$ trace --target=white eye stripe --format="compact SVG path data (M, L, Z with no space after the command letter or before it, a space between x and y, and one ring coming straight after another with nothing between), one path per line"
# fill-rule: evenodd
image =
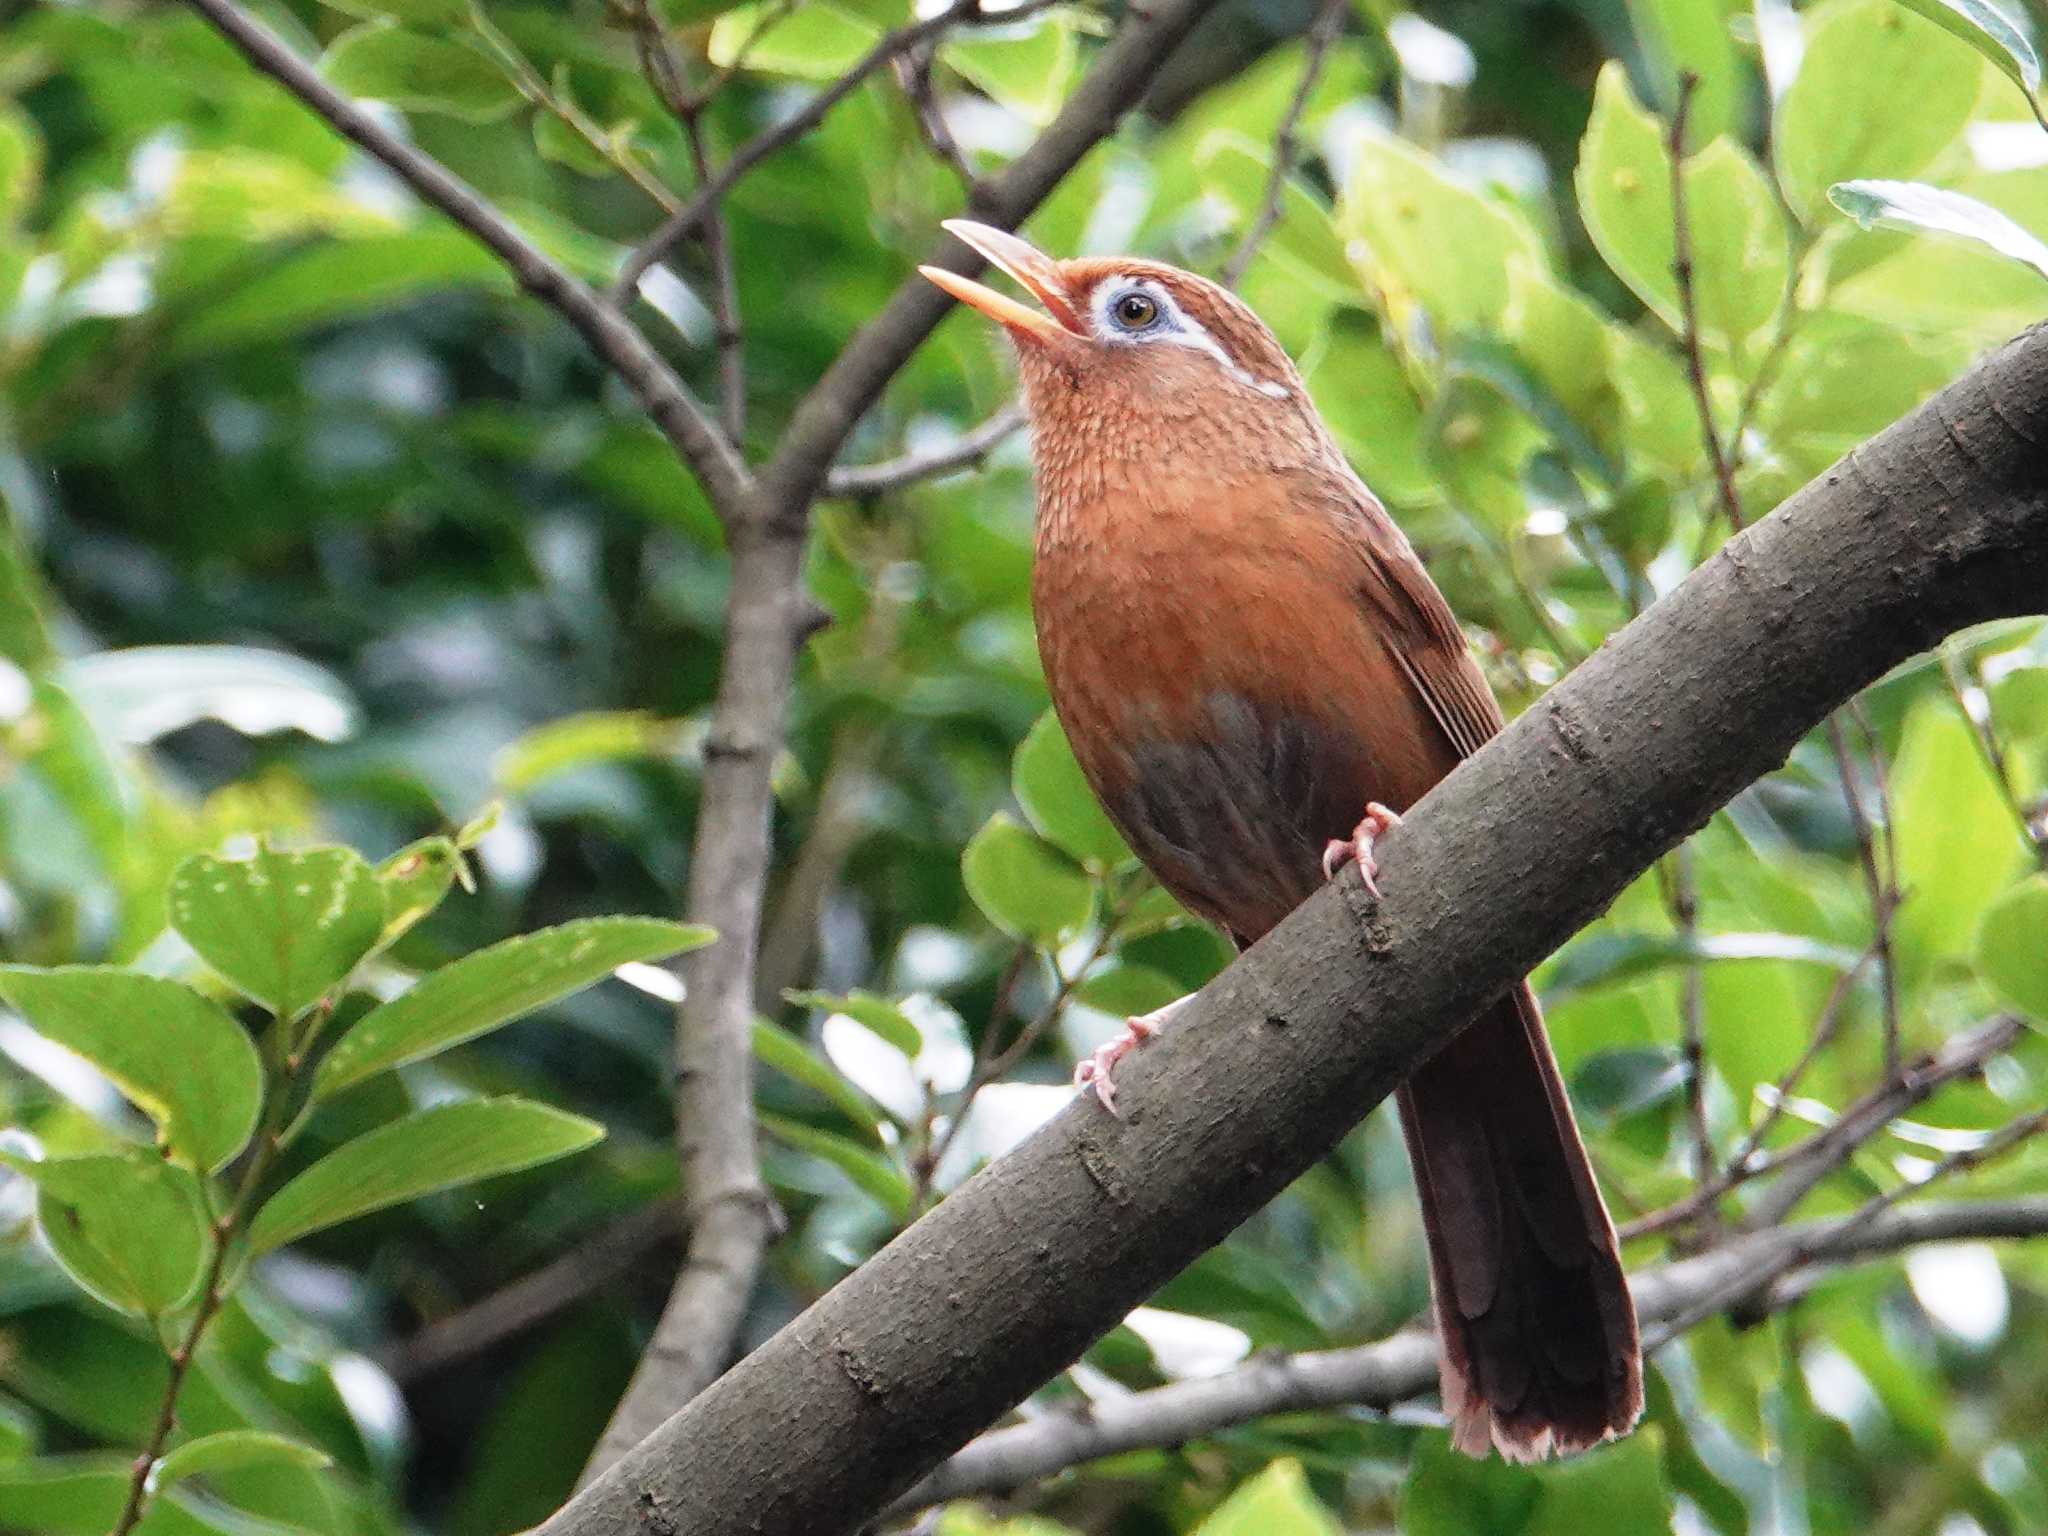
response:
M1286 399L1290 392L1284 383L1258 378L1236 362L1210 332L1182 308L1160 285L1150 280L1120 274L1096 286L1093 303L1093 328L1098 340L1115 345L1173 344L1208 354L1233 380L1272 399ZM1111 305L1136 290L1158 305L1158 319L1136 332L1123 329L1110 316Z

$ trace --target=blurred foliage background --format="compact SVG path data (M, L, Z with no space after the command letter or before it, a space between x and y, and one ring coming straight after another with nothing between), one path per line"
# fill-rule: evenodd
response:
M415 971L532 927L596 913L675 914L687 871L728 568L717 519L619 385L472 242L266 81L178 4L8 5L0 52L0 797L0 949L9 961L195 968L164 914L177 861L248 837L350 843L374 859L502 805L473 850L477 876L390 953ZM1359 0L1300 111L1300 160L1240 288L1297 358L1340 441L1417 542L1513 713L1718 546L1731 524L1690 389L1665 142L1687 69L1697 360L1741 515L1752 520L2048 308L2048 134L2029 110L2025 12L2003 49L1882 0L1447 2L1417 16ZM1202 984L1230 955L1129 866L1046 716L1027 603L1032 498L1026 444L1013 435L970 470L820 507L807 575L830 623L806 648L778 789L757 1082L767 1171L787 1216L747 1324L757 1341L1063 1100L1073 1061L1136 1011ZM2048 630L2029 622L1971 635L1881 682L1539 973L1552 1031L1619 1221L1669 1207L1733 1152L1796 1142L1910 1061L2006 1011L2048 1020ZM158 1506L147 1527L496 1536L541 1519L570 1489L674 1274L669 979L645 970L325 1106L311 1151L426 1103L515 1089L603 1122L609 1139L575 1160L386 1212L267 1257L238 1291L185 1393L186 1428L278 1428L335 1459L219 1472L205 1502ZM1563 1469L1480 1468L1449 1456L1430 1412L1298 1414L1084 1468L1021 1496L1034 1513L949 1511L944 1532L2020 1532L2048 1528L2048 1252L2040 1242L1955 1245L1827 1273L1776 1316L1710 1319L1658 1355L1649 1421L1628 1443ZM584 275L602 281L694 179L685 139L644 77L621 12L581 0L278 0L259 14ZM962 202L901 81L884 69L728 197L754 452ZM1427 1280L1397 1131L1383 1115L1042 1395L1039 1408L1223 1368L1248 1354L1375 1339L1425 1308ZM1306 60L1304 4L1253 0L1225 7L1025 229L1056 254L1139 250L1215 273L1255 221ZM143 1443L165 1366L146 1330L82 1293L35 1235L25 1180L0 1185L0 1528L97 1533L78 1455ZM1847 1212L1946 1167L1937 1199L2048 1194L2048 1149L2017 1137L1977 1168L1966 1154L2048 1101L2048 1041L2026 1031L1847 1156L1789 1215ZM698 81L729 71L704 120L728 150L842 73L902 12L901 0L656 1ZM929 88L965 163L985 172L1017 154L1076 84L1112 17L1080 4L949 39L928 63ZM867 462L942 444L1004 406L1012 373L982 321L954 316L888 387L851 446ZM10 1015L0 1019L0 1111L43 1150L85 1153L134 1134L117 1095ZM636 316L704 396L717 394L709 267L689 250L647 284ZM1713 1213L1636 1239L1632 1263L1715 1241ZM1725 1222L1785 1217L1760 1179L1722 1203Z

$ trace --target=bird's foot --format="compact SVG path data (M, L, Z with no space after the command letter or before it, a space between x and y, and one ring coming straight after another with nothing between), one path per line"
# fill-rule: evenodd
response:
M1170 1016L1183 1006L1187 999L1182 997L1148 1014L1128 1017L1125 1031L1102 1045L1077 1065L1074 1076L1075 1087L1085 1090L1092 1085L1102 1105L1114 1115L1119 1114L1115 1104L1115 1086L1112 1075L1115 1065L1134 1049L1160 1033Z
M1376 883L1378 868L1373 852L1375 841L1387 831L1400 824L1401 818L1389 808L1376 801L1368 804L1363 817L1348 840L1333 839L1327 845L1322 862L1326 879L1334 879L1346 862L1355 862L1360 870L1366 889L1377 898L1381 894Z

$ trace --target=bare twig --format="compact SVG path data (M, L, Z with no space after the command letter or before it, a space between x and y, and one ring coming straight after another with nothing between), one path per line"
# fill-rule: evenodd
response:
M1683 983L1681 1002L1681 1058L1685 1073L1686 1116L1692 1144L1693 1175L1697 1185L1706 1189L1717 1181L1713 1142L1706 1109L1706 1058L1704 1034L1704 962L1699 951L1698 898L1689 842L1675 849L1664 862L1669 869L1669 903L1675 924L1690 956ZM1711 1214L1711 1205L1702 1214Z
M1328 57L1341 34L1350 8L1345 0L1322 0L1308 32L1306 54L1301 77L1274 138L1273 158L1259 208L1239 244L1218 275L1225 287L1236 288L1261 246L1279 220L1286 181L1302 156L1298 130Z
M929 478L980 465L1000 444L1026 424L1022 405L1012 402L948 444L869 465L842 466L833 470L827 478L823 493L834 498L858 498L885 495Z
M735 448L650 344L611 306L522 235L500 211L432 157L400 139L340 92L234 0L187 0L256 67L392 171L414 191L489 248L530 294L563 316L633 391L681 458L701 480L713 505L729 524L744 515L754 493L753 478Z
M1334 1409L1384 1409L1429 1395L1438 1386L1434 1336L1416 1328L1368 1345L1331 1351L1262 1355L1229 1372L1092 1402L1085 1412L1054 1411L987 1433L956 1454L892 1506L898 1514L959 1498L1002 1494L1043 1480L1082 1463L1139 1449L1176 1446L1277 1414ZM1947 1204L1888 1211L1851 1228L1849 1217L1760 1235L1630 1277L1642 1322L1652 1324L1682 1315L1703 1295L1723 1293L1730 1279L1790 1251L1803 1255L1789 1272L1818 1274L1820 1265L1836 1266L1879 1258L1925 1243L1973 1238L2024 1239L2048 1233L2048 1198Z
M1047 7L1056 0L1025 0L1024 5L985 18L978 0L955 0L944 11L885 33L861 59L795 113L737 149L720 171L627 257L609 293L614 303L623 303L635 291L642 276L694 230L707 213L758 162L810 132L837 105L893 58L956 25L988 19L1009 23Z
M2010 770L2009 756L1980 680L1975 676L1974 664L1959 656L1955 644L1945 642L1939 649L1940 664L1952 697L1971 729L1976 746L2028 848L2044 871L2048 871L2048 830L2038 826L2021 798Z
M1857 784L1856 766L1837 712L1826 723L1826 731L1839 775L1857 847L1857 854L1873 919L1872 957L1876 963L1881 994L1885 1078L1894 1079L1899 1072L1901 1024L1892 940L1895 913L1901 898L1894 868L1888 876L1879 861L1872 821ZM1881 752L1873 737L1869 743L1879 782L1881 808L1888 838L1895 847L1895 830L1890 825L1889 793L1884 783Z
M1692 97L1700 78L1689 69L1680 73L1677 98L1668 140L1670 163L1674 254L1673 269L1681 311L1681 338L1688 376L1699 417L1703 442L1715 475L1722 511L1734 532L1746 526L1731 463L1714 420L1698 321L1690 227L1685 200L1685 131Z
M970 206L977 201L982 181L946 123L943 108L936 96L932 76L934 50L928 46L894 59L895 76L911 109L920 138L934 158L951 170L961 183Z
M472 1357L525 1332L574 1305L608 1289L646 1255L663 1246L676 1243L685 1218L685 1202L676 1196L637 1207L598 1231L580 1239L557 1259L386 1347L378 1363L403 1386Z
M1742 1224L1752 1231L1775 1225L1820 1180L1838 1168L1893 1121L1948 1082L1978 1073L1989 1059L2011 1046L2023 1028L2015 1016L2002 1016L1946 1042L1942 1048L1850 1105L1827 1127L1772 1156L1758 1157L1762 1125L1718 1179L1670 1206L1620 1226L1624 1241L1692 1222L1734 1189L1768 1175L1784 1175L1786 1183L1773 1187Z

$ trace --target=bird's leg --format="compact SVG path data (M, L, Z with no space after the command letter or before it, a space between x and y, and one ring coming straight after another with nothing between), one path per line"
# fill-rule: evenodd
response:
M1363 817L1348 840L1330 840L1323 856L1323 869L1327 879L1334 878L1345 862L1356 861L1366 887L1376 898L1380 893L1376 883L1377 865L1372 851L1377 838L1400 823L1401 817L1377 801L1368 803Z
M1077 1065L1074 1077L1075 1086L1084 1090L1092 1085L1103 1106L1113 1114L1118 1114L1115 1104L1115 1086L1111 1075L1115 1064L1131 1051L1159 1033L1171 1017L1189 1001L1189 997L1182 997L1147 1014L1128 1017L1125 1031L1102 1045Z

